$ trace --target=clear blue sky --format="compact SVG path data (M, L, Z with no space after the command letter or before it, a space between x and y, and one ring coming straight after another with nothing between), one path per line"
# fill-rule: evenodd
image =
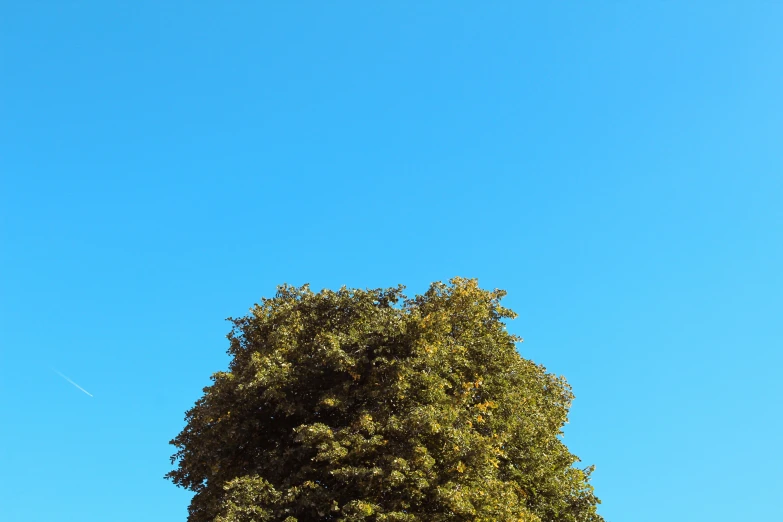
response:
M407 285L412 294L453 276L477 277L482 287L508 289L507 303L521 315L509 328L526 338L521 354L568 378L577 396L564 440L595 472L601 512L610 522L783 520L781 459L783 254L783 5L778 2L294 2L4 1L0 13L0 142L2 245L0 252L0 517L10 522L91 522L184 521L189 495L163 479L173 449L168 445L212 372L226 368L226 316L239 316L283 282L321 287ZM54 367L95 396L91 398L56 374Z

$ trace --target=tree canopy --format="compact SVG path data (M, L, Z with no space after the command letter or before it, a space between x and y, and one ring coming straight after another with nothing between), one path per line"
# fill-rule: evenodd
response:
M189 522L314 521L432 522L451 521L601 522L589 477L592 468L582 468L560 439L573 395L567 382L519 355L515 344L522 339L508 333L503 321L517 315L500 305L504 290L483 291L474 279L453 278L448 284L434 282L426 293L407 299L402 288L321 290L282 285L274 298L264 299L245 317L231 320L228 371L215 373L204 394L186 414L186 426L171 443L178 449L171 459L176 468L167 475L176 485L195 491L189 509Z

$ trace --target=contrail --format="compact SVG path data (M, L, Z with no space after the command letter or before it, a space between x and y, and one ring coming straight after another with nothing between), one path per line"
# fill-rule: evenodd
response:
M53 368L52 369L52 370L80 390L86 394L91 397L95 397L93 395L88 392L72 380L60 372Z

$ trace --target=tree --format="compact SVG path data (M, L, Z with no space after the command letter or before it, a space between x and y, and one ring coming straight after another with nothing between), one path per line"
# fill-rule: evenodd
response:
M475 280L455 278L448 284L434 283L425 294L407 300L402 287L371 290L345 289L315 293L307 287L280 286L275 297L254 306L248 316L233 321L228 352L232 358L228 371L215 373L202 398L187 412L185 429L171 442L177 449L171 460L178 466L166 476L176 484L196 492L189 507L189 522L312 521L357 521L398 522L482 521L601 522L589 477L592 468L575 468L577 460L559 438L573 397L567 382L519 355L514 344L522 339L508 333L502 320L517 316L499 303L506 292L481 290Z

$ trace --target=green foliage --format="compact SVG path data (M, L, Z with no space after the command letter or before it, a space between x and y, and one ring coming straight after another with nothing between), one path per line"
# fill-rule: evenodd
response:
M171 443L179 450L171 459L178 467L167 475L174 483L195 492L189 510L189 522L326 521L421 522L459 521L600 522L588 470L573 467L578 460L559 440L572 397L568 383L518 355L514 343L522 340L507 333L502 320L516 315L499 304L505 292L480 290L475 280L456 278L448 284L434 283L425 294L408 300L399 288L371 290L344 289L314 293L307 287L280 286L275 297L255 306L247 317L231 320L229 371L213 374L213 382L186 416L187 426Z

